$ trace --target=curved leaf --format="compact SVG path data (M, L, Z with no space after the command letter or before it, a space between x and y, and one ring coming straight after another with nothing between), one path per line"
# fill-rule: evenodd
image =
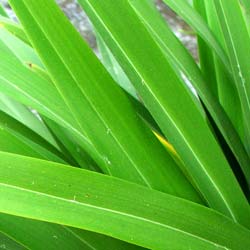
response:
M227 54L226 53L223 48L220 44L203 19L195 9L186 2L188 1L178 0L162 0L172 9L191 26L199 35L209 45L218 56L228 71L230 73L231 73L231 69Z
M102 36L108 46L136 88L147 108L155 119L162 131L173 146L184 162L187 170L193 178L199 189L211 207L227 215L245 225L249 226L250 216L250 211L248 203L233 174L206 120L194 102L190 92L180 81L171 67L161 49L153 39L144 25L133 9L128 1L122 0L119 2L120 10L116 12L116 4L111 0L102 1L86 0L78 0L80 1L95 27ZM237 201L234 199L237 193ZM124 27L124 20L126 20L126 24ZM149 49L150 53L146 53Z
M218 99L213 92L211 86L212 82L211 72L208 73L209 78L205 78L202 74L196 63L188 52L181 43L175 36L156 10L148 1L135 1L130 1L133 8L144 23L166 55L168 59L176 69L181 78L185 76L192 85L208 110L232 151L239 162L248 184L250 187L250 159L238 134L237 133L238 127L242 128L242 117L240 105L238 97L235 94L235 88L233 88L233 83L229 82L231 79L226 78L227 81L222 81L224 87L220 86L220 96L228 94L228 90L233 95L227 96L223 99L223 104L227 103L226 109L227 113L224 112L225 104L222 108ZM207 61L213 62L210 56ZM232 123L229 118L234 118ZM228 76L224 71L225 77ZM184 82L182 83L185 85L188 83ZM200 0L197 2L201 3Z
M45 246L49 250L59 249L66 250L72 250L81 249L92 250L94 249L88 246L88 240L84 241L84 233L82 233L81 237L78 236L69 229L63 226L44 222L40 221L32 220L20 217L12 216L5 214L0 213L0 231L4 231L4 233L13 239L25 246L25 249L34 250L44 250ZM96 234L92 234L93 237ZM15 250L14 249L9 250Z
M189 247L194 250L213 250L226 249L237 250L248 249L250 242L250 231L217 212L197 204L138 185L115 178L80 169L70 167L50 162L4 153L0 153L0 211L6 213L62 224L94 231L151 249L164 250L168 249L185 250Z
M37 134L22 124L5 113L0 110L0 147L1 151L5 151L15 153L17 153L29 156L34 156L39 158L44 159L50 160L62 163L66 163L66 160L62 153L50 144Z
M237 88L241 103L243 115L245 132L245 146L247 150L250 156L250 127L249 123L250 115L250 80L249 61L246 55L250 55L250 38L240 5L239 1L235 0L223 1L225 0L213 1L217 11L221 24L226 47L229 56L235 82Z
M174 161L166 152L147 126L138 118L136 113L126 96L113 80L83 40L53 1L35 0L10 1L11 4L23 25L31 42L46 66L52 80L82 132L87 135L91 142L103 158L104 162L100 162L103 172L160 190L181 196L199 202L200 198L196 191L184 176ZM46 18L43 17L46 12ZM140 149L143 144L143 150ZM63 26L63 30L59 29Z

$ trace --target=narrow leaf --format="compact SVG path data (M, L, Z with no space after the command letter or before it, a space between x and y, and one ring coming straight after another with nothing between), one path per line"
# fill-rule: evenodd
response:
M186 250L188 247L194 250L212 250L225 249L237 250L248 249L250 242L250 231L217 212L194 203L135 184L130 183L116 178L98 174L93 172L44 161L4 153L0 153L0 211L6 213L81 228L100 233L151 249L165 250L170 249Z
M49 250L59 249L66 250L84 249L89 250L93 250L93 248L90 248L87 243L82 240L81 237L77 236L64 226L33 220L28 219L9 215L0 213L0 231L2 231L9 236L19 242L26 247L31 250L44 250L45 246ZM13 248L9 250L14 250ZM82 237L84 239L83 234Z
M231 72L231 70L228 58L226 53L223 48L220 44L203 19L195 9L186 2L188 1L178 0L162 0L172 9L191 26L199 35L210 46L218 56L229 72Z
M10 1L11 4L23 25L31 42L43 61L51 76L53 81L76 121L81 131L86 135L97 150L103 157L105 164L99 165L106 173L139 183L156 189L179 195L192 200L199 201L199 197L192 185L187 181L181 171L149 129L137 116L135 111L126 96L113 80L90 49L53 1L35 0L23 1ZM143 144L143 151L140 149ZM63 30L59 28L63 26Z
M243 113L244 117L245 139L245 145L249 155L250 155L250 126L249 122L250 116L250 80L249 61L246 55L250 55L250 38L242 12L239 1L235 0L226 1L222 0L217 0L219 1L214 1L222 27L224 37L227 50L230 60L232 68L234 78L235 82L240 98Z
M8 16L1 2L0 5L0 15L4 17L8 17Z
M146 1L131 1L131 4L152 35L164 52L171 65L178 72L176 72L183 82L184 75L186 80L182 84L187 85L187 81L190 82L203 102L220 131L237 159L245 175L246 181L250 187L250 169L249 167L250 161L241 139L237 133L238 130L241 136L242 134L242 115L239 101L235 95L235 89L233 86L232 79L223 71L227 81L222 81L226 79L220 79L224 87L219 86L219 90L220 96L225 96L227 92L227 97L223 98L222 104L224 104L222 108L216 95L213 93L211 85L212 85L211 80L203 76L200 70L190 54L188 52L166 24L165 20L161 18L160 14L156 11L155 7L150 5L150 2ZM233 119L233 125L229 118ZM228 112L226 114L223 108ZM232 96L228 96L231 92ZM211 58L208 59L212 62Z
M29 42L26 35L25 34L23 30L19 24L15 22L8 18L2 17L0 15L0 28L3 29L3 28L5 29L22 40L26 43L29 44Z
M187 169L210 206L238 221L245 225L249 226L250 216L249 206L219 146L204 117L201 113L186 87L180 81L171 67L161 49L151 36L146 28L128 2L125 0L120 0L120 12L115 11L116 6L112 0L101 1L87 0L80 1L95 27L102 36L106 43L134 85L148 109L156 120L166 137L174 147L184 162ZM235 200L236 192L239 199ZM124 26L123 20L128 24ZM149 49L151 53L146 53Z

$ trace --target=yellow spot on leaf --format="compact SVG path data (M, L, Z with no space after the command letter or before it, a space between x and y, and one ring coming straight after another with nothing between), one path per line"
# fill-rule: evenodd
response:
M174 148L167 140L157 133L158 132L153 131L153 132L157 138L166 148L168 150L176 156L178 157L178 155Z

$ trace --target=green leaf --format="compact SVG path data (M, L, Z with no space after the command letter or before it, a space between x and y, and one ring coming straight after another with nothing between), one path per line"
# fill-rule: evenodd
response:
M0 153L0 211L5 213L81 228L100 233L151 249L165 250L170 249L186 250L188 247L194 250L205 250L226 249L237 250L248 249L250 242L250 231L217 212L197 204L138 185L115 178L80 169L70 167L50 162L4 153Z
M243 137L242 126L242 119L241 108L238 97L235 94L235 88L231 74L228 73L223 64L214 53L216 57L216 74L218 78L218 90L211 86L211 82L215 80L212 76L215 73L211 73L214 69L208 70L211 62L211 55L207 55L208 58L205 64L202 76L195 63L191 57L184 48L179 41L175 38L170 29L166 27L165 22L159 20L158 13L152 14L153 8L149 9L146 1L133 1L133 5L142 19L146 24L150 31L155 37L157 41L174 65L179 71L183 72L194 87L214 120L220 131L223 135L242 168L242 169L246 176L247 180L249 180L249 158L241 141ZM171 0L171 5L197 32L201 37L205 37L206 32L202 35L201 33L206 30L210 33L208 27L200 28L206 25L205 21L184 1L175 1L173 4ZM215 33L214 37L215 37L224 51L223 42L219 37L219 32ZM195 27L200 25L200 23L192 20L191 13L194 13L194 20L197 15L201 22L201 27ZM216 18L211 15L215 12L209 12L209 22L216 22ZM216 97L217 90L220 95L220 103ZM212 1L205 1L206 5L211 5ZM180 11L181 8L185 9L185 5L189 11ZM207 48L208 48L209 42L204 39L204 43L208 42ZM196 1L201 5L202 1ZM183 7L179 5L183 3ZM190 12L190 16L186 13ZM159 22L155 22L157 18ZM190 18L190 22L186 20ZM213 46L209 47L213 50ZM207 49L205 53L208 53ZM220 104L221 103L223 107L223 109Z
M47 73L41 68L39 66L43 67L43 66L39 58L35 52L31 47L24 43L14 36L3 30L0 30L0 37L3 43L1 45L2 53L2 57L15 60L8 63L8 61L5 62L9 69L11 65L15 65L18 73L17 75L19 79L22 79L24 73L21 73L23 69L27 68L22 64L26 64L35 74L31 74L26 70L25 77L26 75L25 82L30 83L27 85L24 83L16 87L16 82L7 77L8 82L8 91L6 92L6 88L2 88L2 91L10 95L29 106L31 106L41 113L50 117L47 110L51 113L53 118L58 122L57 114L61 114L64 118L58 117L64 121L59 120L59 124L65 125L65 119L71 124L70 131L74 133L76 125L66 106L59 95ZM0 101L7 103L11 109L19 109L18 113L23 113L17 117L16 116L17 111L15 111L15 118L26 124L28 121L23 121L24 117L24 110L19 103L15 103L5 97ZM57 110L53 110L53 102L50 106L46 99L38 98L41 96L53 96L54 103L58 101L58 105L54 107ZM31 128L43 136L44 132L40 127L39 132L37 126ZM31 92L29 86L29 85L34 84ZM37 101L41 103L41 105L37 106ZM31 126L31 120L29 119L29 126ZM30 95L24 95L27 91ZM48 134L46 134L46 138L48 139ZM9 71L8 77L11 73ZM9 88L12 84L12 88ZM47 92L48 88L50 92ZM66 127L69 127L67 124Z
M0 39L0 54L2 59L0 62L0 90L4 93L19 101L27 106L31 107L65 127L76 137L80 145L89 153L90 153L97 162L103 161L103 159L90 142L88 138L79 131L80 130L67 107L52 83L29 69L27 66L23 65L19 60Z
M237 92L232 76L229 76L225 68L218 58L214 52L212 55L208 56L207 60L214 63L217 81L218 95L220 102L228 116L231 120L235 128L240 136L242 141L244 141L244 133L242 113L240 101ZM209 26L216 36L218 40L223 46L225 49L225 44L223 36L222 29L220 23L213 1L203 1L206 9L207 21ZM207 75L209 76L209 72ZM213 60L210 59L213 58ZM200 2L202 1L197 1ZM205 70L205 65L204 68Z
M13 34L12 34L5 29L1 28L0 29L0 38L4 44L23 64L29 65L29 63L32 63L37 65L41 67L43 66L39 58L32 48Z
M5 17L9 17L8 16L4 8L3 7L3 6L0 2L0 15Z
M250 115L250 80L249 61L246 55L250 55L250 39L249 35L243 15L241 9L239 1L235 0L230 0L230 4L228 4L228 1L220 0L214 2L221 24L226 46L229 57L237 90L238 90L244 117L245 139L245 145L249 155L250 155L250 127L249 123Z
M145 249L138 246L126 243L126 242L118 240L114 238L108 237L104 235L98 234L91 232L83 230L81 230L77 228L70 228L70 230L83 239L87 239L87 243L90 247L91 250L99 250L97 249L104 250L116 249L123 250L140 250Z
M46 80L51 82L51 79L47 72L42 68L42 64L40 60L32 49L24 44L14 37L5 32L0 32L0 36L4 42L19 59L23 62L29 62L28 65L32 71ZM117 78L119 84L120 82L122 87L123 85L127 91L134 97L136 96L134 92L134 88L131 84L126 76L115 60L115 59L110 53L110 52L104 43L100 40L100 36L98 40L100 47L102 56L106 59L104 60L105 64L105 67L117 67L116 70ZM141 118L153 129L159 132L159 128L149 113L141 103L134 99L128 96L134 107ZM128 83L129 85L127 88L125 87ZM109 62L113 65L108 65ZM111 61L108 62L109 57ZM38 65L34 64L38 62ZM113 78L115 76L112 74ZM25 33L24 34L26 37Z
M218 56L228 71L229 72L231 72L230 64L226 53L223 48L220 44L203 19L195 9L186 2L188 1L178 0L163 0L166 4L180 16L188 24L195 30L203 40L207 42L207 43L211 48Z
M99 32L95 32L96 36L98 49L101 55L101 60L103 64L107 70L116 82L127 92L136 99L138 99L138 97L135 89L126 75L119 64L118 63L115 58L110 51L102 38L98 33Z
M215 97L218 97L218 90L216 76L214 61L210 59L214 57L215 56L213 52L204 40L198 35L197 36L198 47L199 55L199 65L209 87L213 93ZM207 12L205 6L205 2L202 0L194 0L194 7L196 10L202 17L206 23L208 23L208 19Z
M80 166L82 168L96 171L101 172L100 168L97 165L78 143L78 140L74 140L74 139L70 133L63 127L51 120L45 117L43 117L44 120L46 124L49 128L57 140L58 144L59 144L61 149L64 153L64 155L66 155L72 159L75 163L74 165L76 166Z
M17 23L8 18L2 17L0 15L0 28L3 29L3 28L5 29L26 43L29 44L29 40L28 40L26 35L20 25Z
M19 244L15 241L6 235L4 233L0 232L0 247L1 249L12 250L26 250L28 249L23 246Z
M241 0L242 3L244 8L244 12L246 17L246 21L248 26L249 33L250 31L250 2L247 0Z
M29 128L42 137L48 142L56 148L58 148L58 147L55 141L50 133L44 124L38 116L36 115L29 109L25 106L6 96L0 93L0 110L1 110L11 116L18 121Z
M31 250L44 250L45 246L49 250L59 249L66 250L84 249L89 250L94 250L88 244L88 240L84 238L84 230L81 234L81 237L77 235L69 228L60 225L52 224L40 221L32 220L20 217L12 216L5 214L0 213L0 231L4 231L7 235L19 242L26 247ZM89 233L87 232L88 237L91 238L92 235L93 239L97 234ZM14 250L13 248L9 250Z
M145 25L148 30L152 36L158 44L164 53L164 54L170 63L173 69L182 82L185 77L188 81L183 83L187 90L187 91L191 92L190 87L187 86L187 82L192 84L197 85L193 79L199 78L198 79L202 78L200 71L197 66L195 62L190 54L182 44L176 37L171 30L167 25L165 20L161 16L154 5L153 7L150 1L130 1L131 6L133 7L139 17ZM205 115L198 97L192 93L191 96L202 114Z
M87 0L80 1L95 27L103 38L120 64L144 101L145 105L151 113L159 125L166 137L173 145L183 161L188 171L195 181L201 192L211 207L216 209L245 225L249 226L250 216L249 206L225 158L204 117L200 112L193 100L190 93L175 74L158 45L152 38L145 27L132 8L129 3L125 0L120 1L120 7L119 12L115 11L117 7L112 0L101 1ZM126 26L124 26L124 20L126 20ZM144 52L150 50L150 54ZM237 193L237 201L234 199Z
M103 64L107 70L116 82L128 93L128 97L133 105L135 109L138 114L151 128L159 133L161 133L161 132L157 124L153 118L145 107L137 93L134 87L127 76L118 63L99 34L96 31L97 39L98 49L102 59L101 60Z
M124 93L117 85L90 49L53 1L29 0L27 1L10 1L29 38L45 65L54 83L75 120L80 128L80 132L84 133L104 159L100 166L104 172L116 176L174 194L199 202L200 198L195 190L182 173L174 161L166 152L164 148L154 136L148 127L138 118L134 109ZM143 151L140 149L143 144Z
M91 250L107 250L111 249L128 250L143 250L141 248L113 238L79 229L67 227L35 220L19 217L1 213L0 216L0 231L4 231L4 235L0 233L0 249L19 250L29 249L36 250L44 250L44 247L49 250L59 249L66 250L74 250L78 249Z
M41 68L42 64L40 60L32 49L21 41L20 41L15 37L4 30L0 30L0 37L4 43L19 60L24 63L29 62L28 65L30 69L34 72L41 78L45 79L45 84L51 83L49 87L53 87L50 76ZM68 137L72 137L67 130L60 126L60 120L58 125L51 120L50 124L52 127L53 132L64 139L63 143L68 145L65 145L76 158L76 160L81 167L100 170L96 167L94 162L90 158L82 149L86 143L79 145L79 136L78 134L75 143L73 137L69 141ZM138 114L149 123L154 129L159 130L158 126L157 126L148 112L136 101L131 98L130 99L136 109ZM44 110L37 106L36 103L30 103L30 99L25 98L25 103L36 108L40 112L46 115L49 115ZM38 93L42 93L44 96L47 95L46 90L48 88L40 84L36 84L36 91L37 86L41 86ZM15 92L17 91L12 89L11 93L12 97L16 98L21 94ZM52 93L50 89L49 95L53 96L54 103L56 98L55 97L57 90L54 90ZM34 79L29 78L29 80L30 84L35 83ZM38 92L33 91L28 93L33 96ZM18 104L20 110L20 103L15 103L15 110ZM23 109L22 111L22 119L19 114L18 118L23 120ZM23 101L23 96L18 100ZM13 100L11 100L11 105L14 105ZM42 131L39 131L41 135L43 134ZM56 114L58 111L52 111ZM24 87L25 92L28 90ZM2 101L6 100L5 96ZM48 121L46 117L42 117ZM62 135L66 133L66 137ZM73 163L73 165L77 165L77 163ZM6 91L6 88L1 91ZM52 126L51 122L55 123ZM55 96L51 95L53 92ZM17 84L14 81L13 84ZM42 105L48 105L46 103ZM52 119L55 119L54 115ZM60 136L58 132L58 131L60 131ZM21 77L21 74L18 76ZM58 122L58 119L55 120ZM33 63L39 64L37 65ZM52 107L48 107L49 109ZM64 153L67 154L67 152Z
M47 249L58 249L82 249L80 248L92 249L89 245L89 240L92 242L98 240L99 236L96 234L84 232L80 230L80 236L77 236L69 229L54 225L16 218L0 214L0 231L12 236L16 240L32 249L44 249L45 244ZM22 125L18 122L10 117L6 114L0 112L0 150L3 151L25 155L40 158L52 160L59 162L64 162L63 160L53 155L54 149L46 150L39 145L39 143L44 146L43 140L36 134ZM119 250L119 245L124 246L124 243L115 241L114 243ZM106 239L111 244L113 239ZM98 249L103 250L104 248L95 247ZM41 239L45 242L41 244ZM34 233L38 230L38 233Z
M191 56L181 43L175 36L166 24L165 20L161 18L155 7L150 5L150 2L144 1L133 1L132 5L138 15L144 23L154 38L161 48L181 79L182 81L184 76L190 82L197 92L199 96L210 113L215 122L238 161L245 175L248 184L250 187L250 161L241 139L237 133L236 129L232 126L235 125L242 133L242 116L239 101L235 95L235 89L230 87L234 83L229 82L228 75L224 73L228 84L225 85L225 81L221 80L224 87L220 86L220 95L224 95L228 94L227 97L223 98L224 107L222 108L211 87L211 79L206 79ZM233 119L233 123L229 120L228 116ZM183 81L184 86L188 84ZM225 112L223 108L227 111L227 115ZM210 57L208 60L212 61ZM228 90L226 92L222 90ZM199 102L197 105L200 106Z
M8 115L1 111L0 112L0 134L1 142L0 147L2 151L17 153L29 156L33 156L44 159L65 163L65 157L59 151L46 141L42 137L31 130L19 122Z

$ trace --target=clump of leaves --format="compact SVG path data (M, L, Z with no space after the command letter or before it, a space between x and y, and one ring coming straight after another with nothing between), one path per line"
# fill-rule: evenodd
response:
M10 21L2 8L0 22L0 207L0 248L11 249L89 249L106 250L145 249L163 250L170 249L183 250L248 249L250 245L250 209L249 205L250 171L250 71L249 0L194 0L192 6L186 0L163 0L166 4L187 22L197 35L200 63L196 62L169 28L150 0L78 0L94 25L101 58L101 62L52 0L8 0L21 24Z

